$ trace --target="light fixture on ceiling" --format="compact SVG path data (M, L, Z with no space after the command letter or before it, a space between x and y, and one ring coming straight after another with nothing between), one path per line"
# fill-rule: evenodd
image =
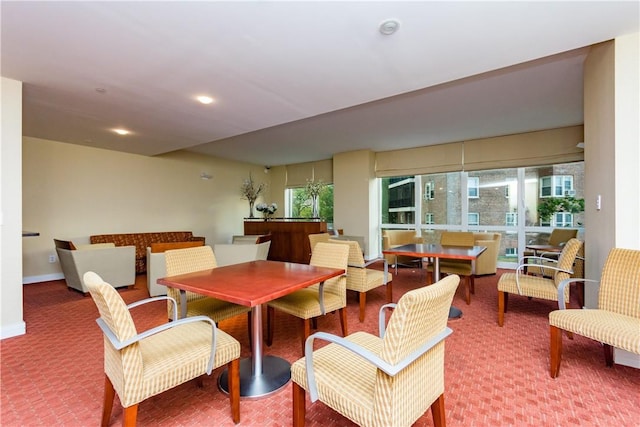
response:
M212 179L212 175L209 174L203 171L202 173L201 171L200 178L203 180L208 180Z
M214 99L208 96L202 95L201 96L197 96L196 99L201 103L207 105L213 103Z
M389 19L382 22L379 27L379 31L384 35L390 35L394 33L399 29L399 25L400 25L398 21L393 19Z
M271 167L269 166L265 166L264 169L264 173L267 174L269 173Z
M123 136L126 135L130 134L130 131L129 131L125 129L117 128L119 129L113 129L114 132L118 134Z

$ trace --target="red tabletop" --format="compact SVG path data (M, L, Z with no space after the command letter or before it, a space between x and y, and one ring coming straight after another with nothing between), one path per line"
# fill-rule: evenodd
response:
M319 267L303 264L274 261L267 261L259 260L180 275L172 276L158 279L158 283L170 287L188 291L242 305L252 307L262 304L295 291L340 275L346 272L341 269Z
M449 246L437 244L407 244L396 247L383 250L383 254L413 256L413 257L458 259L471 260L475 260L487 248L483 246L464 247L456 246Z

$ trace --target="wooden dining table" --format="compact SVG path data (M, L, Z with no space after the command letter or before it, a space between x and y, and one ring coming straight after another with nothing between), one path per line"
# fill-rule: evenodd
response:
M434 281L440 280L440 269L439 262L441 258L450 259L468 260L472 261L472 272L475 272L475 261L479 255L483 253L487 248L483 246L464 247L435 244L408 244L383 250L383 254L394 255L400 255L419 258L428 258L433 259ZM458 318L462 316L462 311L456 307L452 306L449 313L449 319Z
M317 283L321 284L321 297L323 283L328 279L344 274L346 270L286 262L258 260L158 279L156 283L181 290L181 317L186 317L186 291L192 292L252 308L252 342L251 357L242 359L240 363L240 397L254 397L267 396L285 386L290 380L290 362L277 356L263 354L262 321L262 305L272 300ZM226 369L219 377L219 387L228 394L228 373Z

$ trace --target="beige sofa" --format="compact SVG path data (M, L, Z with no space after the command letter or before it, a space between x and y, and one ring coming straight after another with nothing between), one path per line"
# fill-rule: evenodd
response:
M485 246L487 249L477 258L475 266L475 276L484 275L495 274L497 270L497 261L500 248L501 238L501 233L486 233L474 232L475 246Z
M219 267L229 265L252 261L259 260L265 260L267 259L271 242L267 241L259 244L248 244L244 242L236 244L215 244L213 249L217 264Z
M166 276L166 271L165 250L182 249L190 247L203 246L205 240L198 240L200 241L164 243L151 243L146 249L147 286L150 297L168 294L165 286L156 283L158 279Z
M57 255L68 287L79 291L86 295L90 291L84 284L82 277L88 271L93 271L102 277L104 281L115 287L134 286L136 273L135 266L135 246L122 246L116 247L114 243L94 244L75 244L69 240L54 239Z

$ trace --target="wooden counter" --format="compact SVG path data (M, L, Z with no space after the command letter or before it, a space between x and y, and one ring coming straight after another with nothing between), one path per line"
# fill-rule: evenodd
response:
M260 220L246 220L244 223L244 234L249 235L255 235L271 233L272 236L268 259L276 261L283 261L309 264L311 251L308 236L310 234L327 232L327 223L322 221L303 221L295 220L277 219L268 221Z

